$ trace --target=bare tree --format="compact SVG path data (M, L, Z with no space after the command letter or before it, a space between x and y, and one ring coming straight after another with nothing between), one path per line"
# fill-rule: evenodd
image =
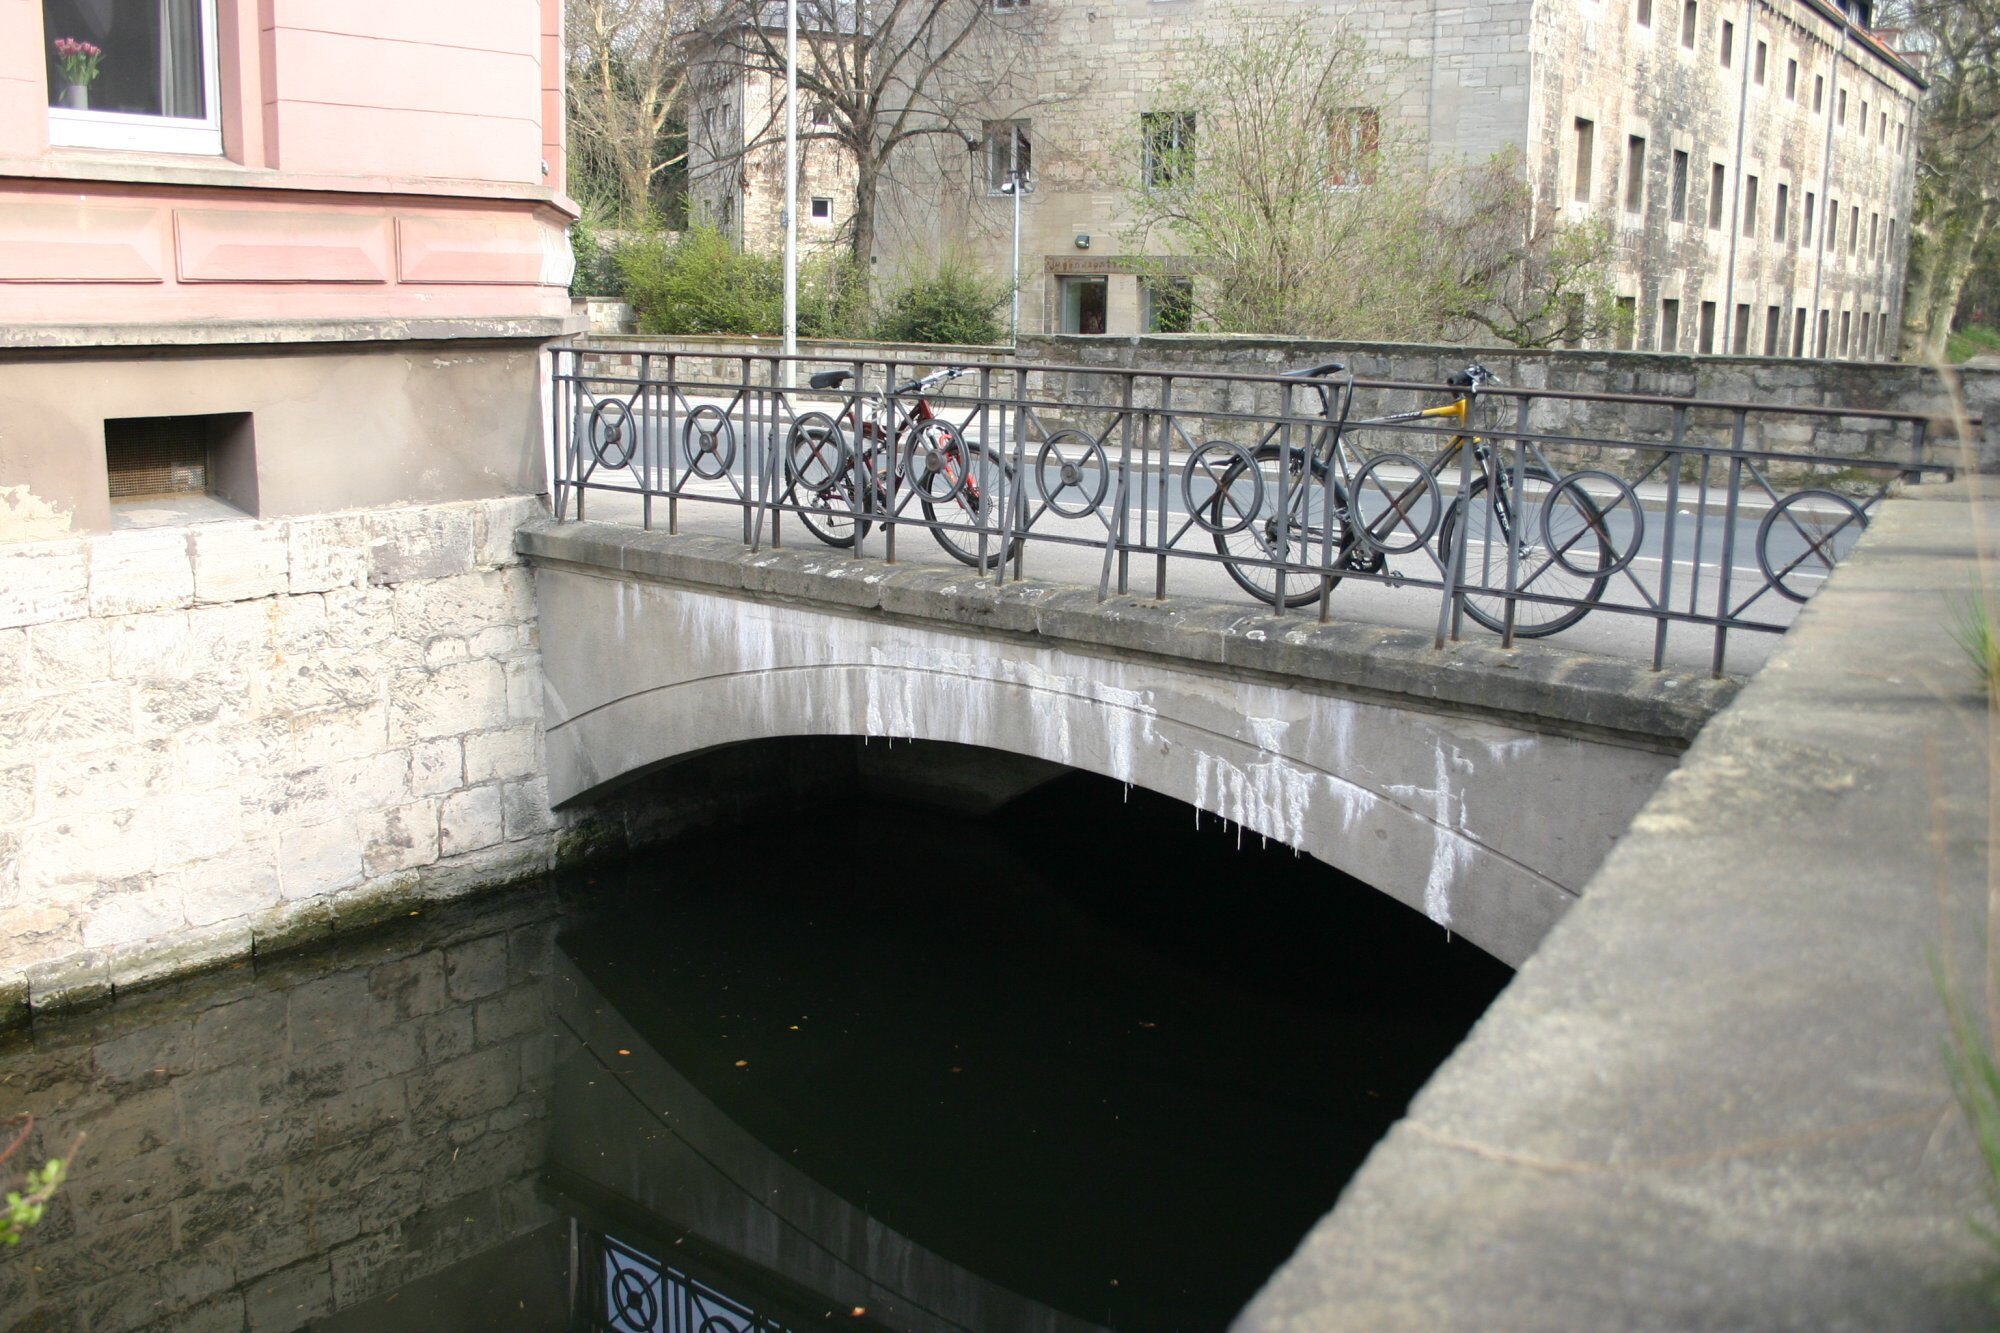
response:
M2000 0L1911 0L1902 16L1904 44L1920 54L1930 86L1923 104L1915 202L1903 304L1901 348L1905 360L1941 360L1960 297L2000 216Z
M849 236L864 281L876 243L883 186L894 164L917 141L942 138L951 143L976 144L995 106L1019 110L1021 55L1039 31L1040 19L1023 6L996 14L991 0L798 0L801 138L831 144L852 164L855 196ZM722 79L754 75L782 81L786 66L783 4L765 0L726 0L708 31L705 59L716 63ZM773 120L760 127L749 127L730 151L741 157L769 149L778 139L782 104L773 98Z
M686 159L681 102L688 75L683 42L697 25L699 0L566 0L568 119L576 177L586 201L609 209L621 224L641 224L652 211L657 183Z

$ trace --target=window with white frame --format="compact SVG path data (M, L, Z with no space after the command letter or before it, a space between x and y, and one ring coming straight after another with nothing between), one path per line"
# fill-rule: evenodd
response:
M1195 114L1190 111L1144 112L1141 117L1142 180L1148 189L1168 187L1182 176L1191 163L1195 142Z
M813 197L810 202L810 216L814 221L831 222L833 214L833 206L831 198L825 197Z
M222 151L217 95L218 71L215 0L41 0L48 90L50 144L56 146L215 155Z

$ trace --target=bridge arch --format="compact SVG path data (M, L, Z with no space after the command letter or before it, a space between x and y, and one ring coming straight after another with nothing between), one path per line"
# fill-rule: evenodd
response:
M719 746L786 736L865 736L982 746L1103 775L1172 797L1302 851L1408 904L1511 965L1527 958L1673 763L1666 755L1382 700L1243 677L1210 662L1169 663L896 618L668 583L617 572L545 565L538 570L551 801L580 801L636 773Z

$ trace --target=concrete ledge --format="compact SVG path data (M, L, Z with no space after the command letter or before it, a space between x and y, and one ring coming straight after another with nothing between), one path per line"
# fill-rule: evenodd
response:
M619 571L639 578L802 603L837 612L867 612L979 633L1208 667L1368 696L1426 703L1656 749L1679 750L1736 694L1740 681L1649 670L1642 665L1528 644L1507 651L1488 643L1460 642L1438 652L1427 635L1383 627L1261 614L1242 605L1126 596L1099 601L1092 589L1034 581L995 585L970 573L851 559L818 552L768 551L752 554L730 538L667 535L615 524L535 521L517 534L517 551L532 562Z
M507 318L469 318L254 321L65 325L16 325L0 329L0 350L119 348L312 344L343 344L418 341L501 340L550 340L580 331L585 322L573 315Z
M1942 958L1977 1011L1990 829L1987 748L1996 719L1951 636L1954 599L1964 597L1975 561L2000 559L2000 509L1963 482L1890 502L1766 667L1698 739L1569 912L1349 1185L1339 1203L1238 1321L1239 1330L1736 1328L1901 1329L1990 1326L1994 1310L1974 1284L1993 1275L1993 1252L1970 1223L1989 1216L1978 1163L1940 1057L1946 1026L1933 966Z

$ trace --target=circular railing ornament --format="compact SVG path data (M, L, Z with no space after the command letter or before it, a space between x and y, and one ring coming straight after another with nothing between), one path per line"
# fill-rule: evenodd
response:
M727 475L736 458L736 435L733 424L726 413L714 404L703 404L693 409L687 416L684 438L690 468L696 475L709 480L721 479Z
M1572 575L1593 580L1625 570L1640 552L1645 536L1645 516L1635 491L1626 481L1607 471L1586 469L1567 474L1553 487L1542 503L1539 527L1544 548L1555 563ZM1598 528L1596 540L1614 556L1613 561L1582 564L1573 562L1568 554L1575 541L1559 542L1554 530L1556 515L1563 509L1586 516L1585 526ZM1631 517L1631 533L1622 550L1612 544L1607 517L1623 507ZM1606 505L1582 485L1587 481L1600 490L1614 491L1616 498ZM1568 499L1573 490L1577 499Z
M834 485L848 468L849 447L839 423L826 414L815 412L801 415L791 428L786 445L786 465L788 475L793 482L814 492L823 491Z
M1110 469L1107 455L1100 442L1086 432L1070 429L1056 432L1046 440L1037 454L1034 472L1038 491L1049 510L1065 518L1082 518L1096 511L1107 495Z
M965 489L969 480L969 457L960 431L948 422L933 419L920 423L909 432L902 460L903 474L922 500L934 506L953 502Z
M613 470L623 469L631 460L637 445L637 434L631 409L625 401L613 398L598 401L592 408L586 432L592 454L600 466Z
M1349 482L1350 507L1355 511L1351 526L1362 557L1408 554L1424 546L1436 530L1446 509L1434 476L1416 458L1405 453L1387 452L1372 456L1354 472ZM1385 480L1375 480L1383 468L1407 469L1416 474L1412 482L1398 489ZM1369 516L1364 502L1372 482L1386 502L1382 516ZM1375 530L1380 518L1394 514L1394 520L1381 531ZM1394 538L1399 530L1408 532L1407 540Z
M1812 594L1795 590L1784 581L1804 568L1815 568L1821 575L1830 572L1838 557L1832 547L1834 539L1851 530L1850 542L1868 527L1868 517L1862 506L1847 496L1825 489L1807 489L1789 495L1768 510L1757 531L1756 548L1758 567L1770 584L1781 596L1796 603L1805 603ZM1781 516L1800 533L1805 557L1777 566L1769 546ZM1792 509L1807 502L1829 504L1846 514L1835 523L1815 513L1791 518Z
M1245 530L1258 520L1263 507L1265 487L1262 474L1248 450L1232 441L1211 440L1194 449L1182 470L1181 490L1191 521L1214 535L1225 536ZM1207 478L1212 490L1198 502L1193 489L1197 475Z

